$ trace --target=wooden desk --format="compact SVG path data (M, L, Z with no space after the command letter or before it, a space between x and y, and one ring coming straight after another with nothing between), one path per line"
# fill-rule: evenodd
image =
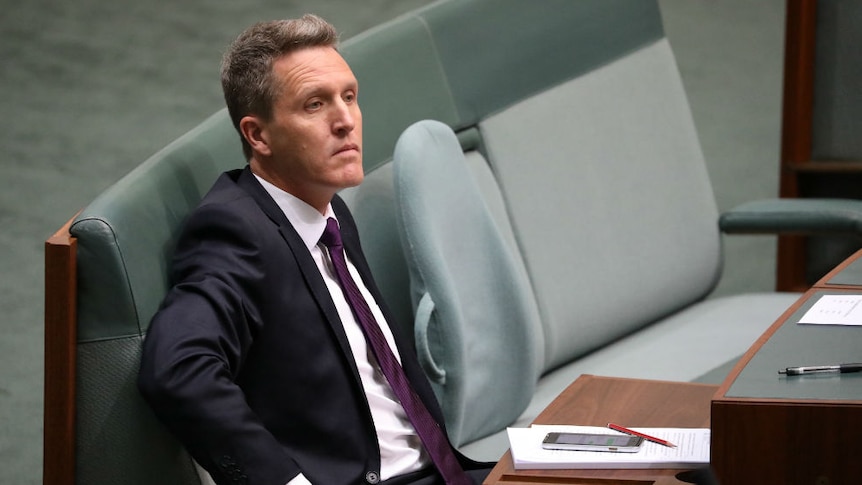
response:
M862 426L862 373L787 377L778 375L778 369L790 366L862 361L862 327L796 325L800 318L823 294L862 294L862 251L837 267L807 292L768 329L742 358L721 386L712 404L711 464L722 485L748 484L769 485L825 485L854 484L862 482L862 464L855 446Z
M602 377L582 375L555 399L535 420L533 424L568 424L604 426L609 422L617 422L627 426L638 427L709 427L709 414L710 402L718 387L712 385L646 380ZM658 484L667 485L684 483L674 477L682 470L514 470L510 452L506 452L485 481L485 485L587 484L596 485L639 485Z

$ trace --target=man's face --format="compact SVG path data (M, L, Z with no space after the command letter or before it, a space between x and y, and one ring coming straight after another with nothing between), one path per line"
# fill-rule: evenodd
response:
M333 47L315 47L298 50L279 58L273 66L277 96L274 100L272 120L257 120L260 127L259 136L262 141L251 160L252 169L262 177L320 210L327 205L337 190L357 185L363 180L362 157L362 119L357 101L358 83L350 68L338 52Z

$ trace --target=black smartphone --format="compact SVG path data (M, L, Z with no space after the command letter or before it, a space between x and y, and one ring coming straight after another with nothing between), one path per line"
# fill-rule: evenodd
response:
M542 448L549 449L605 452L638 452L643 441L643 438L628 435L580 433L552 432L547 434L542 443Z

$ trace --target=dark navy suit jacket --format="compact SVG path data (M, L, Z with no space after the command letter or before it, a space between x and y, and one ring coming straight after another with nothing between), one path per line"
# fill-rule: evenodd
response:
M283 213L247 168L224 173L186 222L175 251L172 270L173 286L151 323L144 345L139 387L161 421L178 437L193 457L220 483L282 485L301 471L313 483L338 485L374 482L379 479L380 455L370 411L344 330L326 286L308 250ZM345 249L390 323L391 316L373 280L361 248L356 226L344 202L337 196L331 203L340 223ZM416 358L411 339L394 323L392 329L407 376L436 419L442 423L442 414ZM474 464L459 454L466 468Z

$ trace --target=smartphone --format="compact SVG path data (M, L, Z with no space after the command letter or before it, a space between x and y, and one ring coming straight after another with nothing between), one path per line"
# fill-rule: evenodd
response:
M638 451L643 441L641 437L619 434L603 434L552 432L547 434L542 443L542 448L548 449L607 452L626 452L633 453Z

